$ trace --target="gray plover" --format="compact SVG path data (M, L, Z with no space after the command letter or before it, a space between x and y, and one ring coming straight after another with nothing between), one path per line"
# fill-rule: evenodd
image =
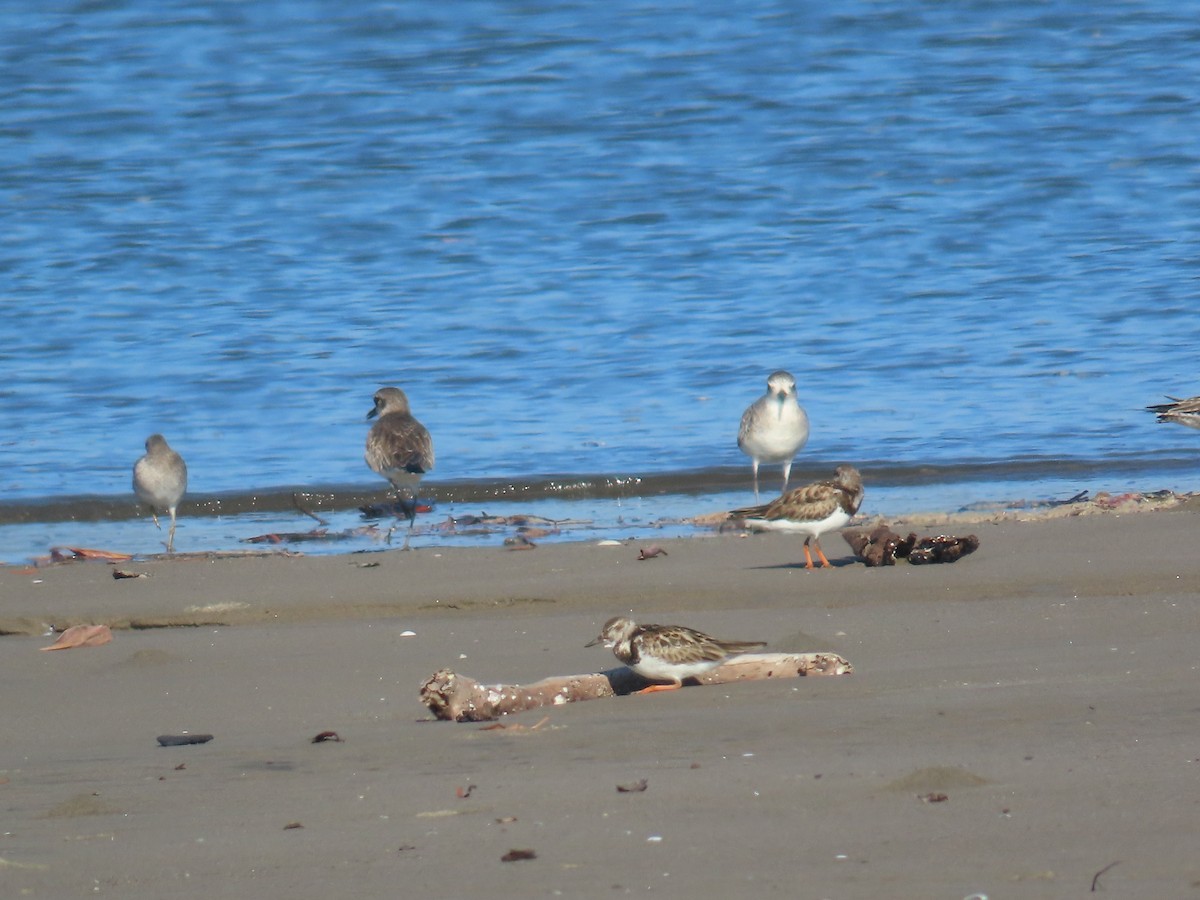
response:
M1147 410L1156 413L1158 422L1173 422L1193 428L1200 429L1200 396L1184 399L1169 397L1171 403L1148 406Z
M805 410L798 404L795 379L790 373L780 370L768 376L766 393L744 411L741 421L738 436L738 447L752 459L755 500L759 497L758 482L759 463L783 463L783 494L787 491L793 458L805 444L809 435L809 422Z
M170 524L166 548L169 553L173 551L177 507L187 488L187 467L182 457L170 447L163 435L155 433L148 437L145 442L146 454L138 459L133 468L133 489L140 502L149 507L156 527L161 528L157 515L160 509L170 514Z
M810 541L823 565L827 568L831 566L819 543L820 534L844 527L861 506L864 494L861 476L857 469L849 465L842 465L837 468L834 480L818 481L795 489L766 505L732 511L731 516L742 519L751 530L768 530L802 534L806 535L803 547L808 570L815 568L809 548Z
M601 644L610 649L619 660L647 680L668 683L651 685L638 693L680 688L684 679L697 676L717 667L733 656L763 647L766 642L717 640L702 632L682 626L639 625L630 618L618 616L605 623L599 635L585 646L589 647Z
M428 431L411 413L408 399L403 391L395 387L383 387L374 394L374 407L367 414L368 419L378 416L366 438L365 460L371 469L388 480L397 492L397 501L409 520L404 546L407 550L414 524L417 504L415 490L424 474L434 467L434 451L431 437ZM387 537L389 543L396 526L394 524Z

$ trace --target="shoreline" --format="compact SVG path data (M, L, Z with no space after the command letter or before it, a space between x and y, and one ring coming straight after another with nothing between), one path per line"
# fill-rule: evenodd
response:
M331 555L136 560L119 566L148 576L116 580L103 562L0 570L3 610L8 744L0 780L9 815L0 846L0 875L16 895L70 897L102 891L129 898L359 895L445 897L607 896L635 892L677 897L747 892L820 897L968 896L1058 897L1099 887L1127 895L1178 896L1200 884L1194 801L1197 640L1200 636L1200 510L1190 499L1169 510L927 522L912 530L977 534L981 547L955 564L866 568L836 533L822 542L836 569L807 572L795 537L725 533L658 541L668 554L639 561L647 541L554 543L519 552L487 546ZM768 640L771 652L838 652L855 667L852 675L737 684L567 704L514 716L499 730L433 721L416 696L423 680L444 667L487 683L517 684L613 667L612 653L583 646L610 615L631 613L637 621L685 624L731 640ZM46 622L111 624L115 640L103 646L41 654ZM159 747L156 735L212 733L203 746ZM533 850L535 858L501 861L512 850ZM645 778L644 793L616 791ZM327 729L343 740L312 744Z

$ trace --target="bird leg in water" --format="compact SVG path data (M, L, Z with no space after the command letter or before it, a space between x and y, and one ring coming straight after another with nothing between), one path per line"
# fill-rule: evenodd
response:
M408 527L406 532L402 550L410 549L409 543L415 524L415 519L418 503L415 493L411 493L405 489L398 489L396 499L397 506L408 520ZM392 536L397 527L401 517L397 515L395 521L387 533L385 542L390 545L392 541Z

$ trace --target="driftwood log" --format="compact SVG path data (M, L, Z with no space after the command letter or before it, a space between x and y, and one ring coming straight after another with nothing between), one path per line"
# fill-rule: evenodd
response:
M552 677L527 685L483 684L447 669L439 670L424 683L420 692L422 701L438 719L463 722L474 721L490 721L508 715L540 707L630 694L649 686L650 682L624 666L598 673ZM694 679L685 679L685 685L694 681L707 686L743 681L814 676L850 674L854 669L848 661L835 653L819 652L794 654L784 653L744 654Z

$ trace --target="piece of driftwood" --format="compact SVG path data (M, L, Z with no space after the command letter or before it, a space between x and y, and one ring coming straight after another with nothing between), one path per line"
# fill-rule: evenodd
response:
M527 685L483 684L447 669L437 671L423 685L420 692L422 701L438 719L463 722L485 721L544 706L631 694L652 684L625 666L598 673L552 677ZM828 675L850 674L853 666L839 655L827 652L811 653L773 653L743 654L695 679L685 679L685 685L694 681L708 686L743 681Z

